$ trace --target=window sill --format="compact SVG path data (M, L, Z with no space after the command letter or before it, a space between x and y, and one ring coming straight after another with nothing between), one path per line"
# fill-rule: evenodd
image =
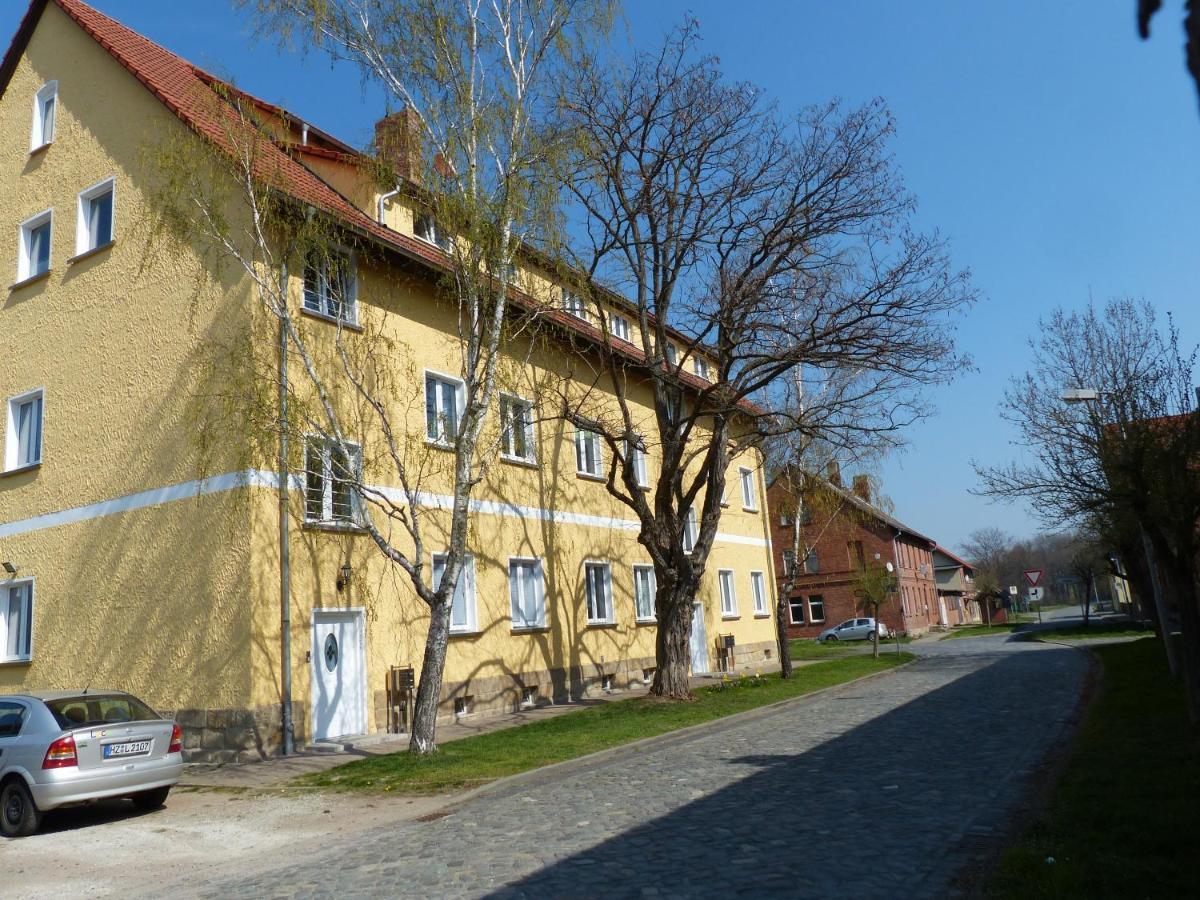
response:
M723 613L721 617L723 621L734 620L738 620L741 618L740 614L727 614Z
M586 472L577 471L577 477L582 480L593 481L593 482L606 483L607 479L603 475L599 475Z
M754 507L743 506L742 509L744 512L755 513L759 512L758 508Z
M533 634L542 633L548 633L551 629L547 626L521 626L519 627L514 627L510 630L513 635Z
M760 619L767 619L771 618L771 613L755 613L753 618Z
M82 252L68 258L67 264L72 265L102 253L111 249L115 244L115 239L98 246Z
M49 268L45 271L18 281L9 286L10 292L18 290L49 278L53 270Z
M449 640L462 639L468 639L480 637L483 633L478 628L467 630L450 630L448 634Z
M536 469L541 468L535 459L531 459L508 455L503 453L499 456L503 462L513 465L527 468Z
M588 629L616 629L618 626L615 621L590 621L586 624Z
M0 667L5 667L28 666L32 664L32 657L27 658L9 659L0 659Z
M13 476L34 471L41 468L42 462L38 462L0 471L0 477Z
M367 530L362 526L352 523L309 521L305 521L301 526L304 531L330 532L356 534L366 534Z
M426 446L442 451L453 452L455 451L455 444L444 441L431 439L427 435L424 442Z
M303 316L347 329L356 332L361 333L363 330L362 326L357 323L342 319L301 306L300 311Z
M32 158L42 154L52 146L54 140L51 140L31 149L27 157Z

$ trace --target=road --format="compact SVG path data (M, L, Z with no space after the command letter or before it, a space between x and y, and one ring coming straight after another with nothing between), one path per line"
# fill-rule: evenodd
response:
M579 897L948 896L957 892L963 878L1003 842L1004 831L1027 806L1029 781L1065 734L1087 678L1087 657L1076 649L989 637L914 644L922 659L894 673L839 688L758 716L720 725L592 762L558 768L549 776L499 789L422 821L381 819L391 798L374 801L375 817L357 828L343 810L337 827L319 834L320 814L311 797L295 813L316 819L316 829L247 853L235 844L180 874L178 868L153 880L155 860L143 853L125 877L91 883L92 893L263 897ZM43 837L3 846L6 866ZM107 855L121 854L120 821L97 826L113 830ZM39 878L35 894L75 886ZM167 828L173 809L156 814ZM354 802L331 796L323 806Z

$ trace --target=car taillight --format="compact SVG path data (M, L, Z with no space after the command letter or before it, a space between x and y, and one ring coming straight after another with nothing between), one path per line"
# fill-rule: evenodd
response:
M171 741L168 749L168 753L173 753L182 752L182 734L181 727L177 724L173 724L172 730Z
M52 769L77 766L78 762L75 743L73 735L68 735L54 741L49 747L45 755L42 767L44 769Z

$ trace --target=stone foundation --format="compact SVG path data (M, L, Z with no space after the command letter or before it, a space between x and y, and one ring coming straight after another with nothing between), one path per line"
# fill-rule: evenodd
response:
M231 708L205 709L185 708L161 711L165 717L174 719L181 727L183 734L184 759L188 762L207 762L222 763L255 761L280 754L282 747L282 709L280 704L249 709ZM297 744L302 743L305 732L307 711L304 704L293 701L292 712Z

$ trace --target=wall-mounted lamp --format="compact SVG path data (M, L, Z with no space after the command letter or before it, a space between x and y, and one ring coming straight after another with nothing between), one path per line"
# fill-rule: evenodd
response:
M339 571L339 575L336 582L336 589L340 592L349 585L353 571L348 561L342 565Z
M10 561L4 561L1 565L6 573L7 573L11 576L15 576L19 568Z

